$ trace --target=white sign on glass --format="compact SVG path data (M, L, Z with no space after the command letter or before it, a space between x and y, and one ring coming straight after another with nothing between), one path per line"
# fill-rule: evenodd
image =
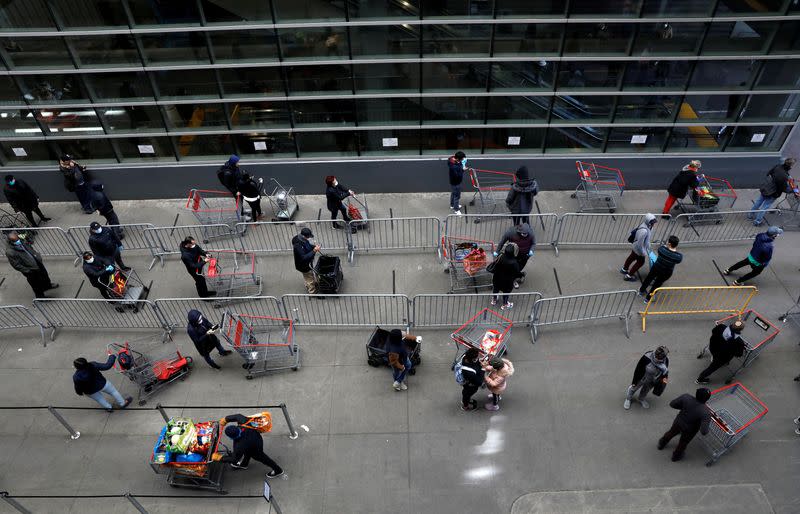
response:
M764 133L756 133L752 135L750 142L755 143L760 143L764 141L766 134Z
M261 150L267 150L267 146L265 141L255 141L254 144L254 148L256 151Z
M20 147L13 147L12 150L15 156L20 157L25 157L28 155L25 149Z
M520 145L521 141L521 137L519 136L509 136L507 141L507 145L512 146L516 145Z
M138 150L140 154L155 154L154 146L150 145L136 145L138 146Z
M397 147L398 145L398 138L382 138L382 146L385 147Z
M648 136L646 135L632 135L630 143L633 144L645 144Z

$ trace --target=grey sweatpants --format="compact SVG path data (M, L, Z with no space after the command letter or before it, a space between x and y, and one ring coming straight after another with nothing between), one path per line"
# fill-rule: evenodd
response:
M628 400L632 400L637 390L639 391L638 400L643 400L654 386L656 382L645 381L647 380L641 380L638 384L629 386L627 390L626 399Z

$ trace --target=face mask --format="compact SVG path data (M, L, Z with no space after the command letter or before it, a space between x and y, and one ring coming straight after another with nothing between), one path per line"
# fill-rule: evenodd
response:
M338 186L338 180L334 180L333 182L333 186L335 187Z
M16 180L15 182L15 180L11 180L7 183L11 186L15 185Z
M188 247L186 248L193 249L197 246L195 244L191 244L186 246Z
M102 232L102 228L99 228L95 230L94 233L99 234Z
M22 241L18 239L14 241L11 243L18 246L20 246L22 245Z
M93 257L91 258L86 260L85 262L89 263L89 264L93 263L95 259Z
M462 166L465 166L467 163L467 158L464 158L461 162Z
M202 316L200 316L197 321L198 324L202 324L203 323L203 319Z

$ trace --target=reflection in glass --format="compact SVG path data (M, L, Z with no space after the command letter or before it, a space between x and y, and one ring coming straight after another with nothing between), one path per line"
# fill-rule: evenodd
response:
M277 68L235 68L231 69L219 69L223 92L225 97L260 96L285 96L285 89L284 82L281 76L281 71Z
M367 0L351 0L348 7L350 18L373 19L379 19L399 17L408 17L419 18L420 14L419 4L421 0L407 0L397 1L387 0L383 1Z
M483 119L486 102L486 98L480 97L469 96L467 97L449 97L423 98L422 102L423 124L449 123L456 122L466 125L483 124Z
M231 118L231 126L235 128L238 127L282 127L289 128L290 124L289 119L288 106L286 102L263 102L232 103L228 105Z
M325 130L327 131L314 133L302 132L296 133L296 137L300 153L303 156L325 155L332 156L352 156L357 154L356 132L350 131L339 131Z
M346 29L341 27L306 27L304 28L282 29L278 30L283 56L287 60L310 59L315 60L328 58L335 59L345 59L349 57Z
M549 153L568 153L597 152L601 150L606 133L608 129L606 128L585 126L586 127L564 127L552 126L547 129L546 147L544 152Z
M694 16L710 16L716 0L644 0L644 5L642 9L642 17L648 17Z
M763 67L755 86L758 89L771 89L784 87L793 88L800 86L800 73L798 73L797 61L793 60L769 60L763 62Z
M472 62L429 62L422 65L423 83L423 90L427 91L434 90L480 90L485 91L488 74L488 63Z
M569 15L578 17L585 16L594 16L605 15L603 16L637 17L642 0L604 0L600 1L594 0L571 0L569 10Z
M567 3L562 0L539 0L535 1L527 0L496 0L496 9L498 17L519 17L542 16L563 16Z
M200 18L196 0L178 0L160 1L156 2L149 0L127 0L132 13L135 25L139 26L158 25L200 25Z
M116 35L71 37L67 38L77 55L81 67L95 67L129 65L136 65L141 66L141 60L133 39L130 35L120 34Z
M701 23L665 23L645 24L640 25L633 49L633 55L640 55L679 54L694 55L705 28L705 24Z
M89 86L93 91L96 99L100 101L153 100L153 92L149 81L143 71L138 72L106 73L98 73L88 74L84 76Z
M719 1L714 16L723 16L740 14L759 15L764 15L772 13L779 13L783 11L784 0L760 0L752 3L745 2Z
M702 54L733 54L764 53L766 49L766 44L772 31L776 29L775 23L744 21L736 21L737 22L715 23L711 24L702 49Z
M462 0L424 0L422 3L423 9L422 14L424 19L425 18L467 17L491 17L492 13L492 2L484 1L465 2Z
M122 2L118 0L95 0L80 2L79 12L76 12L76 4L62 0L51 2L52 7L58 15L65 29L77 28L128 27L129 23Z
M781 22L777 33L772 43L770 50L770 54L795 54L800 53L800 22L796 21L784 21Z
M585 88L602 89L618 89L624 65L618 62L586 61L581 62L561 62L558 69L558 89L581 89Z
M37 124L32 111L19 109L21 110L0 110L0 134L7 136L12 136L21 137L35 135L42 135L42 131Z
M158 106L127 105L124 107L100 107L96 109L104 121L110 132L133 131L161 132L165 131L164 125Z
M473 128L469 129L461 128L455 128L451 129L443 129L421 130L421 145L423 154L437 154L459 150L464 151L468 157L480 153L482 145L482 139L483 129L479 128Z
M165 71L151 72L155 79L161 98L168 99L185 99L186 97L201 98L219 98L219 93L215 77L213 71L209 70L194 69L189 73L183 70Z
M227 128L226 117L222 103L204 104L187 104L183 103L163 106L169 129L176 130L207 129Z
M288 132L282 133L275 133L271 132L267 134L260 134L256 133L248 134L234 134L231 136L236 145L240 156L249 156L255 158L277 158L296 157L296 148L293 134Z
M157 160L162 161L175 161L175 155L169 137L128 137L124 138L115 139L115 143L121 154L122 162L152 161ZM142 153L140 146L146 147L151 145L153 153L148 152ZM142 148L148 151L149 148Z
M775 151L780 150L792 126L739 126L734 129L733 135L725 151Z
M0 151L3 155L8 166L45 163L51 164L57 159L57 155L50 149L48 141L16 141L7 139L0 142ZM22 150L23 155L17 155L14 150L15 147Z
M345 17L344 4L337 4L324 0L272 0L276 14L277 22L301 21L306 22L313 20L333 20L344 21Z
M315 101L295 101L291 102L291 106L293 113L295 124L298 126L330 126L355 125L354 101L349 99L343 100L332 98L323 100Z
M644 119L656 121L672 121L679 97L658 95L637 96L619 95L614 121L626 122L635 121Z
M23 30L42 29L55 29L55 25L48 12L48 8L44 0L5 0L0 5L0 28L4 29L19 29ZM36 15L31 15L31 13L36 13Z
M608 121L610 117L613 106L613 96L587 96L569 95L567 96L557 96L554 100L551 119L553 123L561 122L571 122L581 120L589 120L597 122Z
M220 23L253 23L257 22L272 23L272 17L270 9L270 0L226 0L222 2L218 0L202 0L202 6L205 18L209 24Z
M226 134L190 134L181 136L175 138L176 143L180 160L204 159L210 156L229 155L234 153L234 149L232 135Z
M339 94L343 92L352 93L352 82L350 74L350 67L346 65L325 65L323 66L291 66L287 68L287 72L290 92L294 94L307 93L332 94Z
M620 24L598 23L596 24L570 24L566 26L566 37L564 51L564 55L592 55L625 54L627 50L633 31L633 26L629 24Z
M724 127L720 126L700 126L678 127L673 127L668 144L667 151L675 151L677 152L689 150L694 151L715 152L721 150L724 137Z
M507 55L514 56L522 54L541 55L558 55L563 25L559 24L551 24L531 23L529 24L498 24L495 29L494 54L500 56Z
M0 44L14 67L26 69L45 68L75 68L62 37L37 37L20 39L0 38Z
M189 32L169 31L163 34L155 35L144 35L140 36L144 49L144 54L148 64L206 64L210 62L207 45L204 35L198 32Z
M796 121L800 112L800 95L793 94L791 95L754 95L750 96L743 109L740 118L741 121L768 121L776 119L784 121Z
M271 61L278 60L276 38L273 30L238 30L236 31L214 32L209 33L216 62L244 62Z
M661 152L663 146L666 141L668 133L670 129L667 127L647 127L639 128L622 127L618 128L612 128L609 134L606 150L608 152L624 152L628 153L653 152ZM641 136L645 136L645 142L641 143ZM633 136L640 136L634 139Z
M353 47L352 51L354 58L365 56L373 57L382 56L392 56L399 55L418 56L420 51L419 44L419 27L411 25L391 25L378 27L366 26L354 26L350 28L350 34Z
M420 65L416 63L384 63L380 64L360 64L353 65L356 93L405 92L419 92L420 84Z
M750 82L754 72L756 71L758 62L754 60L730 60L726 61L698 61L690 82L690 89L745 89Z
M691 65L688 61L649 60L645 61L627 62L623 83L623 89L630 90L645 90L657 88L683 89L690 73Z
M679 112L678 121L690 121L695 119L708 120L717 120L736 121L739 112L741 108L747 100L747 95L686 95L684 99Z
M20 98L20 93L13 80L10 76L0 76L0 101L4 104L23 104L21 96Z
M540 89L553 90L556 62L541 60L533 61L492 63L491 86L492 91L502 90L515 91L527 91L531 89Z
M108 140L102 139L73 139L69 140L53 140L58 148L60 155L65 153L70 155L83 164L86 162L117 162L112 149Z
M486 25L462 25L450 24L446 25L423 25L423 52L424 56L451 55L487 56L489 52L490 27Z
M386 98L384 99L370 99L356 100L356 108L358 115L358 125L414 124L420 124L420 111L421 107L419 98Z
M545 120L552 100L551 96L510 96L506 97L490 97L488 107L488 123L524 123L534 121Z
M542 149L542 145L546 130L545 128L526 128L512 127L504 128L487 128L485 131L485 138L484 142L486 154L522 153L540 153ZM516 143L518 138L519 144Z
M26 75L18 77L22 82L22 88L23 98L29 102L45 104L62 103L88 103L89 99L78 75L64 74L59 75L52 74L48 75Z

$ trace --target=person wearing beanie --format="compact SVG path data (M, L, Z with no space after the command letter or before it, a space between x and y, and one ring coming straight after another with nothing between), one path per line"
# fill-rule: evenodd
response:
M238 187L239 182L242 177L242 172L239 166L240 157L234 154L230 156L228 160L217 170L217 176L220 182L232 195L240 204L239 207L241 213L243 213L244 208L240 199Z
M707 368L701 372L695 382L698 384L706 384L710 383L709 376L714 372L722 367L727 365L734 357L743 357L745 349L745 344L740 335L745 327L744 322L739 319L728 325L721 323L714 326L709 342L708 348L712 357L712 361ZM700 358L703 356L704 352L697 356Z
M221 356L226 356L231 354L232 350L225 350L221 344L215 333L220 327L213 324L207 319L203 315L200 311L193 309L188 312L187 319L188 317L187 333L194 344L198 352L204 359L208 365L217 370L222 369L211 357L211 351L216 349Z
M748 213L748 219L752 219L754 227L763 224L763 218L766 212L783 193L797 194L799 191L790 191L791 187L789 186L791 178L789 172L795 163L795 158L786 158L784 162L775 166L768 172L765 180L759 188L759 197L753 202L752 211L759 211L754 215Z
M671 427L659 440L657 447L661 451L675 436L680 435L678 444L673 452L671 461L675 462L682 459L687 447L698 431L703 435L708 434L711 412L705 403L711 398L711 391L705 387L696 390L695 395L683 394L670 402L670 407L680 411L676 416Z
M698 182L698 178L697 173L702 165L700 160L692 160L690 163L683 167L681 171L674 177L667 190L669 193L662 212L663 215L668 215L677 200L685 197L689 190L695 186Z
M339 183L335 176L331 175L325 177L326 191L326 205L331 214L332 225L335 230L343 227L335 221L340 211L345 224L349 223L351 220L343 203L344 199L352 195L355 195L354 191L350 190L343 185ZM351 232L356 233L356 228L351 226Z
M241 176L238 182L237 189L241 194L243 200L247 202L251 209L251 219L254 221L260 221L264 218L261 207L261 191L263 182L262 178L255 178L245 171Z
M462 395L460 405L461 410L466 411L473 411L477 409L477 401L471 397L479 390L485 379L485 372L480 360L481 354L476 348L468 348L461 359L456 365L455 370L460 373L463 380L462 385Z
M126 408L133 400L130 396L123 398L113 384L105 378L101 372L111 369L114 364L116 359L116 355L110 355L105 363L91 362L82 357L75 359L73 363L75 370L73 377L74 388L76 393L80 396L84 395L90 397L108 412L113 412L113 408L103 394L111 396L122 409Z
M83 263L82 268L84 273L88 278L91 285L99 290L102 297L106 299L112 299L109 288L113 280L114 272L115 268L108 261L96 256L91 252L84 252L82 255Z
M508 359L502 358L495 358L483 369L487 372L484 379L490 392L488 397L490 401L484 405L486 410L495 411L499 410L499 402L502 398L501 395L505 390L507 386L507 380L514 372L513 364Z
M513 225L518 225L522 223L529 223L529 215L532 209L534 196L538 195L538 185L535 179L530 179L528 170L526 166L521 166L516 173L516 180L512 183L506 198L505 202L512 216Z
M490 303L494 307L498 301L498 293L502 293L502 299L501 310L512 309L513 303L509 301L509 294L513 290L515 282L519 280L523 276L520 270L520 266L517 257L520 248L515 244L509 242L504 246L502 254L493 262L494 266L490 272L493 274L492 278L493 296Z
M117 236L121 240L125 239L124 230L120 226L120 221L114 210L113 205L104 190L104 186L101 182L95 181L90 182L90 199L92 207L95 210L106 219L106 225L110 225Z
M91 204L91 198L89 185L90 179L86 167L79 164L68 154L63 154L59 159L59 171L63 174L65 188L70 192L74 192L78 199L85 214L91 214L95 211Z
M389 336L386 348L387 356L389 365L392 371L393 381L392 387L397 391L404 391L408 389L407 385L405 382L408 374L412 367L409 351L403 339L416 337L409 334L404 335L402 331L398 329L394 329L389 332Z
M453 213L457 215L461 215L461 206L460 201L463 178L467 162L466 154L462 151L457 151L454 155L448 158L448 168L449 182L451 190L450 201L450 208Z
M24 180L18 179L12 175L6 175L5 180L4 193L7 200L14 211L23 213L32 227L39 227L32 216L34 211L40 218L39 223L52 220L43 214L39 207L39 199L36 193Z
M108 262L114 262L124 271L130 271L131 268L126 266L121 258L121 251L124 249L122 243L116 232L109 227L102 226L97 222L92 222L89 227L89 233L88 244L91 250L95 255Z
M212 460L230 463L231 469L247 469L250 459L260 462L271 469L266 475L267 479L277 478L284 474L284 470L263 451L264 442L260 432L247 426L249 419L241 414L233 414L227 416L220 421L221 425L225 426L224 432L233 442L233 453L224 456L218 453L213 454Z
M634 372L632 381L626 392L626 397L623 405L626 410L630 409L632 401L636 392L639 390L638 401L644 409L649 409L649 403L645 398L658 381L667 379L669 366L668 349L664 346L659 346L656 350L646 352L639 360Z
M524 269L528 261L535 253L536 240L534 231L528 223L521 223L508 229L496 246L497 249L502 249L509 242L516 244L518 248L516 259L518 263L521 276L519 280L514 280L514 289L518 288L523 281L526 274ZM495 250L494 257L499 256Z
M293 237L291 241L293 252L295 267L303 276L305 286L307 290L308 294L315 294L318 288L316 278L312 269L313 262L316 254L321 251L321 246L311 241L314 236L312 231L306 227L301 230L299 234Z
M625 281L637 281L637 272L644 263L646 257L650 254L651 235L653 226L656 224L657 220L653 214L647 213L643 221L637 228L632 231L628 240L632 240L632 245L630 254L626 259L623 266L620 270Z
M750 252L747 257L737 262L723 271L723 274L729 275L734 271L749 265L751 269L750 272L733 281L733 286L741 286L747 281L761 274L770 262L773 254L773 243L775 239L783 233L783 229L776 226L770 226L767 231L756 235L755 239Z

